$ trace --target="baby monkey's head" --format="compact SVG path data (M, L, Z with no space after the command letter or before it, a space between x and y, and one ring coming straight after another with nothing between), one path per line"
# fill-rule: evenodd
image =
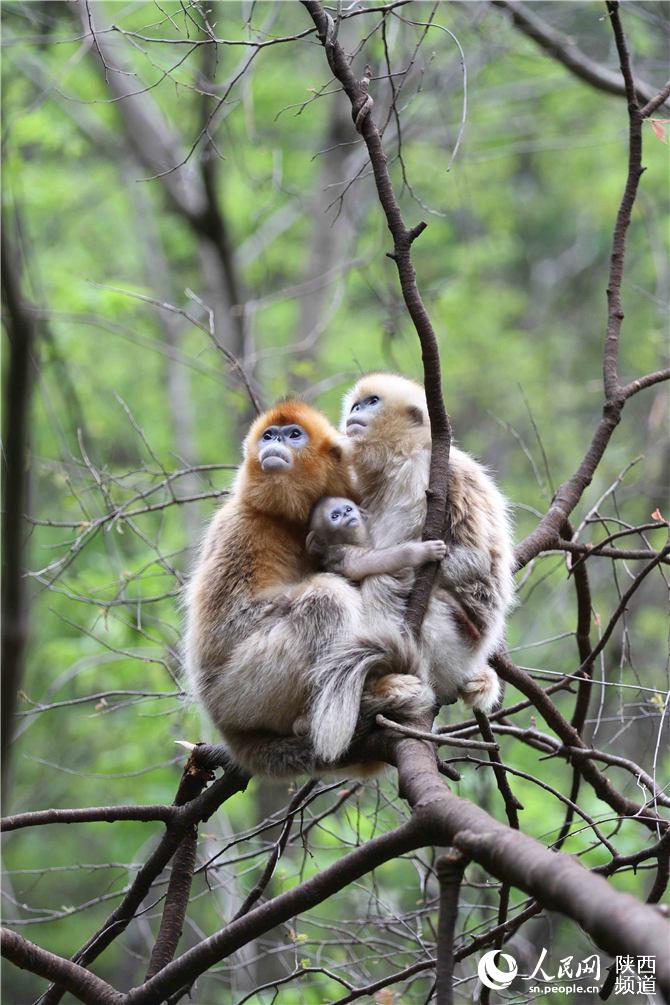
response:
M307 541L308 552L312 553L321 546L342 545L354 545L363 546L369 541L365 514L351 499L325 496L317 502L312 510Z

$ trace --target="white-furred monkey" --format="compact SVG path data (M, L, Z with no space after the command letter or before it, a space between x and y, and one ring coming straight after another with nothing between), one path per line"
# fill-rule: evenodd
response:
M390 620L379 616L368 632L360 591L338 575L313 573L305 548L310 512L315 502L324 495L351 495L353 491L345 441L320 413L302 402L285 400L255 420L244 443L244 458L229 499L219 510L208 529L186 596L187 620L183 652L191 687L224 737L223 764L228 753L234 762L249 772L273 776L320 772L324 759L332 762L342 755L352 739L361 710L366 723L380 710L397 716L420 714L435 700L431 689L414 675L422 672L417 651ZM324 673L337 682L328 707L315 708L315 688Z
M441 702L453 702L458 695L475 708L488 712L498 703L501 691L499 679L486 661L503 639L507 612L513 600L513 549L507 503L484 468L470 456L452 445L449 466L448 549L436 578L421 634L423 650L429 664L429 679ZM431 435L424 390L415 382L394 374L374 373L360 379L344 398L342 428L350 439L361 502L369 516L369 525L374 547L383 548L420 538L425 520L431 446ZM407 596L407 586L387 578L366 580L362 585L363 605L387 607L394 594L396 605ZM477 629L475 633L464 631L452 607L449 596L455 597Z

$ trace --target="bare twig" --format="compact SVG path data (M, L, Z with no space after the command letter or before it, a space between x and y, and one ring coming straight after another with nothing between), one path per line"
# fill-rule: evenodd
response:
M436 861L435 868L440 886L440 901L437 937L436 986L436 1005L453 1005L454 937L458 912L459 891L463 874L468 859L456 849L452 849Z
M492 739L488 742L465 739L445 733L433 733L429 731L419 729L393 721L380 714L375 717L377 725L395 733L427 741L436 745L446 745L491 751L498 751L498 744Z
M629 153L627 177L617 216L613 234L607 294L607 319L603 357L603 376L605 395L602 416L588 449L576 472L559 487L549 509L535 529L516 549L517 565L522 567L541 551L552 546L557 539L561 529L590 483L620 419L624 404L630 394L661 379L663 371L641 378L624 387L620 384L617 363L621 324L624 317L621 300L621 283L623 275L626 236L642 172L642 120L627 47L620 20L618 2L607 2L607 9L612 25L620 61L623 85L628 101L629 133Z

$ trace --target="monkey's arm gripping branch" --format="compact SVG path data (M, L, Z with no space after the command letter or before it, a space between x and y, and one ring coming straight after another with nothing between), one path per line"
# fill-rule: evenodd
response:
M367 66L361 80L357 79L337 38L337 25L318 0L302 0L314 23L320 40L324 47L331 71L341 84L351 103L354 124L365 142L373 170L378 195L393 242L393 251L388 254L396 264L403 298L421 344L427 404L431 427L432 447L426 518L423 536L424 540L439 538L444 535L447 509L449 455L451 443L451 426L442 395L440 359L436 336L418 288L415 271L411 259L411 245L427 226L423 221L411 228L407 228L400 211L391 180L380 134L372 114L373 100L369 93L370 75ZM435 561L418 571L408 603L406 621L415 635L419 633L438 566Z

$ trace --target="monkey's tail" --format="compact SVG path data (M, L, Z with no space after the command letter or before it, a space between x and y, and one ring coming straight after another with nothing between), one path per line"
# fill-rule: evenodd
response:
M314 753L320 762L331 763L343 755L353 738L361 711L361 704L366 682L370 677L381 678L391 675L404 675L406 686L415 677L416 688L402 687L402 700L396 703L393 687L389 689L383 702L384 710L390 713L397 711L404 714L422 711L426 705L430 706L432 691L423 681L425 677L419 652L415 642L399 631L390 631L359 638L353 643L336 647L320 662L314 681L314 695L311 718L311 736ZM417 701L413 704L408 691L416 691Z

